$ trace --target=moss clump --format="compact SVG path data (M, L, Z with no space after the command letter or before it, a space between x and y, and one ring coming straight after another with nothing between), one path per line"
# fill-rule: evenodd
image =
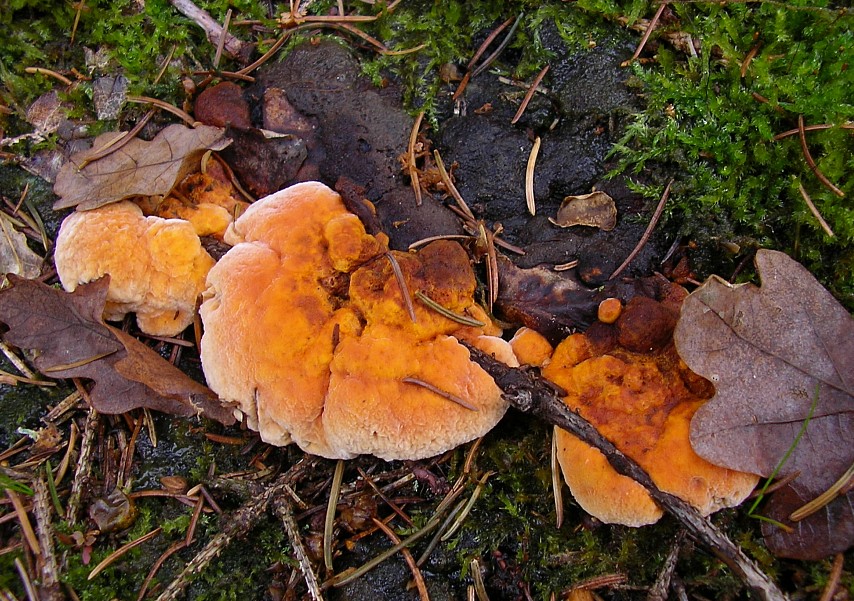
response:
M668 212L685 236L693 238L713 256L725 247L735 251L728 269L755 247L769 247L788 252L804 264L850 308L854 307L854 274L851 244L854 239L854 208L848 199L854 194L854 135L842 126L854 120L854 107L850 94L852 75L848 67L854 60L854 14L830 9L830 2L797 1L783 5L775 3L674 4L676 26L702 45L698 57L686 57L660 44L654 64L633 66L635 76L642 82L647 109L635 117L616 149L620 172L659 174L660 184L640 188L651 198L659 196L665 179L676 179ZM828 125L827 129L806 133L807 144L820 170L845 193L844 200L822 185L806 163L797 134L775 140L776 135L798 128L799 115L807 125ZM837 236L826 235L802 198L798 185L802 185ZM725 274L719 261L705 266Z

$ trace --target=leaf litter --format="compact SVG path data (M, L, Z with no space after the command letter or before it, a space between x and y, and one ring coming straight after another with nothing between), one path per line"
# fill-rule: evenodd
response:
M92 209L134 196L167 195L176 184L197 167L202 156L208 150L222 150L232 141L225 137L222 128L201 125L193 129L180 124L172 124L163 129L151 142L135 138L111 154L94 160L108 145L117 144L123 132L106 133L96 138L92 149L75 153L58 174L53 191L61 198L54 205L55 210L73 207L83 210Z
M33 363L38 370L54 378L88 378L96 382L90 393L92 406L102 414L119 414L141 407L187 417L203 414L224 424L235 423L230 410L222 406L213 392L190 378L135 338L104 323L102 315L110 279L103 278L80 287L72 293L66 293L36 281L9 276L12 286L0 292L0 320L10 328L4 335L5 341L18 347L38 351Z
M799 523L792 522L788 515L830 488L854 464L854 448L850 443L854 429L854 319L806 269L782 252L759 250L755 260L762 287L747 284L732 286L715 275L685 300L674 337L679 353L692 370L712 381L717 393L693 418L690 438L697 453L713 463L770 477L790 448L794 450L775 475L782 477L798 472L798 476L781 491L773 494L767 509L771 517L789 527L790 531L770 523L762 525L767 545L777 555L811 560L847 550L854 542L854 492L849 491ZM809 418L803 437L795 444L795 437Z

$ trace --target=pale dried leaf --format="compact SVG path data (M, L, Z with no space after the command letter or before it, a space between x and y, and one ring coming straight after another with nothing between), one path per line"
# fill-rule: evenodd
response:
M197 167L201 156L208 150L223 150L231 141L223 136L223 129L209 126L200 126L192 129L180 124L174 124L164 128L151 142L138 139L132 140L114 152L100 159L88 162L118 134L114 132L97 137L92 149L74 154L57 176L54 191L60 198L54 205L54 210L76 206L80 210L87 210L135 196L167 195L176 183Z
M586 195L565 197L558 211L555 219L549 220L556 225L566 227L577 225L596 227L604 231L610 231L615 227L617 211L614 200L607 194L601 191L597 191Z
M28 279L34 279L40 275L44 259L30 249L25 235L17 230L12 220L5 213L0 213L0 272L5 274L12 273Z

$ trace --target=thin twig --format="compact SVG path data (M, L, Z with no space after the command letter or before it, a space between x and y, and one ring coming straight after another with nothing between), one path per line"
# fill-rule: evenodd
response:
M42 601L58 600L63 598L59 586L59 570L53 542L54 534L51 519L51 507L50 496L45 479L38 473L33 481L34 497L33 509L41 552L39 563L39 571L41 575L39 586Z
M421 600L424 601L430 601L430 599L423 576L408 548L402 547L400 551L411 571ZM397 545L401 542L399 537L394 532L394 531L383 522L375 518L372 518L376 527L383 531L393 544Z
M282 521L285 527L295 555L298 561L300 569L306 582L309 593L314 601L323 601L323 597L321 593L316 576L312 568L311 562L301 539L298 526L293 516L292 508L290 503L286 497L279 495L272 501L272 505L275 512Z
M845 196L844 192L837 187L822 173L811 155L806 141L803 115L798 115L798 124L799 138L803 155L808 165L815 175L823 185L839 197L842 198Z
M186 17L204 30L208 40L215 45L220 45L220 38L223 38L223 42L224 51L234 58L239 58L248 53L247 44L232 35L228 34L212 16L206 11L198 7L190 0L170 0L171 4Z
M631 262L637 256L649 239L660 218L669 195L673 180L671 179L666 186L661 198L650 222L641 238L635 248L621 265L613 272L609 278L611 280L618 276Z
M87 417L83 432L80 455L74 477L66 510L66 519L70 526L76 525L79 515L82 492L88 483L92 465L91 456L94 446L94 440L100 414L92 407ZM89 403L88 394L79 387L85 399ZM75 378L75 384L79 386L79 381Z

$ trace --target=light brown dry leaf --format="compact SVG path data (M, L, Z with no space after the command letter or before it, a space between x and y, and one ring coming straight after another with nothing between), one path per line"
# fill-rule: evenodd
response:
M132 140L114 152L97 160L91 159L121 133L115 132L104 134L96 139L92 149L74 154L57 176L54 191L60 198L54 205L54 209L62 209L76 206L78 210L88 210L134 196L165 195L196 166L206 150L223 150L232 140L225 138L222 128L201 125L192 129L180 124L174 124L164 128L151 142L138 139Z
M26 236L17 230L13 221L4 213L0 212L0 273L12 273L28 279L33 279L39 276L44 259L30 249L27 243Z
M549 219L552 223L561 227L567 227L578 225L596 227L604 231L610 231L615 227L617 211L614 201L607 193L596 191L589 194L577 196L569 196L565 197L558 211L555 219Z

